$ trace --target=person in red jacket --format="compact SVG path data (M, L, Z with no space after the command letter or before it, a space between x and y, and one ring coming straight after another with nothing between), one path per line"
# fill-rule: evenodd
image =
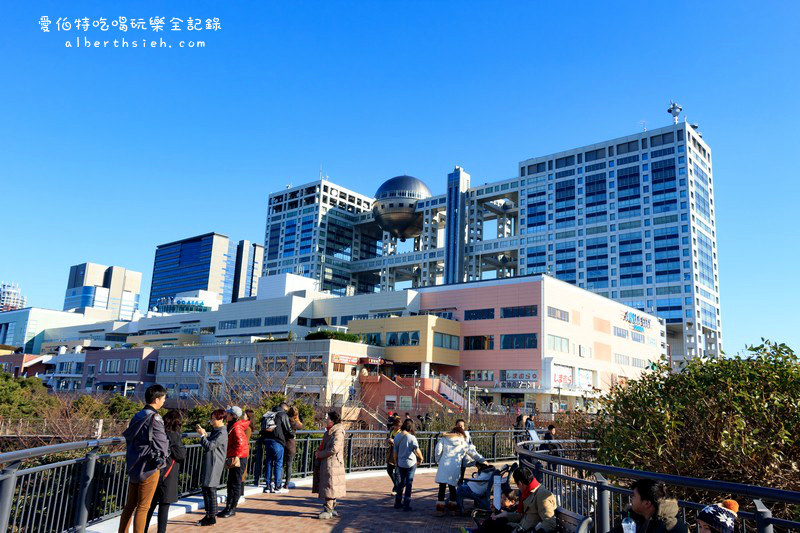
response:
M239 406L233 406L226 411L228 435L228 441L226 465L228 469L227 492L227 500L225 509L216 516L220 518L227 518L235 515L236 508L243 489L242 472L249 454L249 445L245 430L250 426L250 421L242 419L243 411Z

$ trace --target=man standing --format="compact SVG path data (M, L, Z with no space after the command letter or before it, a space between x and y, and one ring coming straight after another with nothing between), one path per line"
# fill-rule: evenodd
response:
M120 520L118 533L127 533L133 517L133 533L145 533L148 511L160 477L159 469L165 466L169 455L169 443L162 418L157 411L164 405L166 398L166 389L157 383L145 389L145 398L147 405L132 418L127 429L122 433L126 440L126 467L129 478L128 495Z
M287 402L282 402L276 411L266 413L262 418L261 438L264 443L266 459L265 475L266 485L262 492L266 493L288 493L288 487L282 487L283 459L287 440L294 437L294 435L287 412L289 408Z

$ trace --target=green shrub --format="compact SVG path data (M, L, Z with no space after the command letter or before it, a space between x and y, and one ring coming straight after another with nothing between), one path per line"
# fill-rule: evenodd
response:
M636 469L794 490L800 489L800 362L792 350L785 345L763 340L762 345L749 347L750 355L746 358L695 358L686 363L679 372L671 372L665 360L654 371L615 389L601 400L601 412L596 421L595 434L598 450L597 462Z
M305 336L305 340L320 340L329 339L356 343L360 343L361 339L358 335L336 331L321 330L309 333Z

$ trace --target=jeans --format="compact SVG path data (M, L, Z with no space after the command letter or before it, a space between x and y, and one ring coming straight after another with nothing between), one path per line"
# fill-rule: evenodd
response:
M213 519L216 519L216 511L217 509L216 504L217 500L216 487L203 486L201 490L204 502L204 505L206 516Z
M134 533L145 533L145 527L150 506L152 499L158 485L160 478L160 472L156 471L144 481L140 483L129 482L127 500L120 519L118 533L128 533L131 520L133 517L133 529Z
M410 507L410 500L412 489L413 481L416 469L416 465L409 468L397 467L397 486L396 484L397 493L395 497L395 506L399 507L402 501L404 507Z
M236 509L240 497L242 493L242 466L238 467L233 467L228 469L227 488L227 499L226 508L232 509ZM241 458L242 462L246 461L246 458Z
M157 525L157 533L165 533L167 529L168 516L170 505L169 503L162 503L163 495L163 483L160 483L156 490L151 502L150 508L148 513L145 527L145 531L149 531L150 523L156 507L158 508Z
M273 484L276 489L281 487L281 479L283 471L283 462L284 448L282 444L276 440L272 439L265 439L265 445L266 457L265 476L266 486Z
M396 474L396 469L395 465L391 464L387 464L387 465L386 469L388 474L392 481L393 485L392 492L396 492L397 481Z
M471 490L468 484L464 484L457 487L456 494L456 500L460 510L463 514L465 512L464 501L466 498L473 499L476 508L487 510L491 510L489 498L490 491L488 486L483 495L477 495Z

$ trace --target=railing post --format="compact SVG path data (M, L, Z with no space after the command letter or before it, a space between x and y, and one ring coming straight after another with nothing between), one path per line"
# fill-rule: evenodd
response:
M95 475L95 471L98 455L98 448L94 448L85 456L86 460L83 466L79 489L78 504L75 520L75 525L77 532L84 533L88 522L89 510L93 503L89 501Z
M0 473L0 531L10 531L9 522L13 503L18 470L21 465L21 461L8 464Z
M305 443L303 461L303 477L307 477L309 472L308 466L309 466L310 441L311 437L310 434L306 435Z
M601 532L608 532L611 528L611 503L608 479L596 472L595 477L597 484L597 505L596 510L597 522L596 531Z
M352 468L353 446L353 434L348 434L348 448L347 467L346 472L352 472Z
M496 461L497 459L497 432L492 433L492 460Z
M765 506L763 502L759 499L755 499L754 502L756 509L755 516L757 529L759 533L773 533L773 526L766 521L772 517L771 510Z

